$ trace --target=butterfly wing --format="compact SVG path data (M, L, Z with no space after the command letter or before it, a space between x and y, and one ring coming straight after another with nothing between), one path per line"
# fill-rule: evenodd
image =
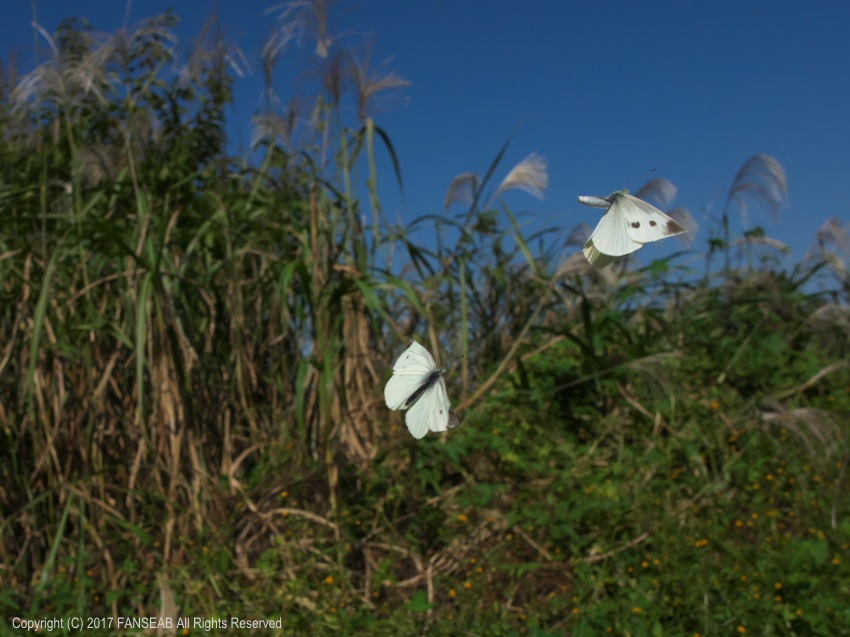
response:
M428 431L441 432L456 426L459 421L451 406L443 379L440 378L431 386L425 392L407 412L405 419L410 433L417 439L424 437Z
M426 381L431 373L436 370L436 364L430 353L421 345L414 340L402 354L394 365L393 374L385 387L385 400L388 407L393 410L404 409L411 395ZM421 403L427 397L423 395L416 404Z
M617 214L624 220L625 230L630 240L641 245L686 232L685 228L676 221L658 209L646 202L633 196L624 193L619 196L606 216L616 209Z
M584 247L583 251L590 264L600 268L611 262L601 258L605 256L618 258L630 254L640 248L641 244L634 241L630 238L626 228L626 221L615 201L602 217Z
M611 264L621 260L626 257L618 256L616 257L604 254L597 249L593 244L592 239L589 239L584 246L583 252L586 258L591 265L597 268L603 268Z

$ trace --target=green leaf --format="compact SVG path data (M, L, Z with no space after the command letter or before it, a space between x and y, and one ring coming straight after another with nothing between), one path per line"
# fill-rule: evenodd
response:
M825 541L809 541L809 552L816 565L819 566L823 565L826 561L828 556L828 543Z
M517 576L518 578L531 571L538 570L541 566L541 564L536 562L525 562L518 567L517 572Z
M427 595L425 591L420 590L415 592L410 602L406 606L407 610L415 612L425 612L433 607L435 605L427 602Z

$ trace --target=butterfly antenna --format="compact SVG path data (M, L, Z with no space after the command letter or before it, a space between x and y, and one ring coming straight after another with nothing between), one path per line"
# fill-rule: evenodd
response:
M464 354L450 361L448 364L444 365L444 369L447 371L449 370L451 366L459 360L467 356Z
M647 176L648 176L655 172L657 168L653 167L647 172ZM632 182L628 181L625 190L628 192Z
M452 360L450 364L452 364L465 357L466 357L466 354L464 354Z

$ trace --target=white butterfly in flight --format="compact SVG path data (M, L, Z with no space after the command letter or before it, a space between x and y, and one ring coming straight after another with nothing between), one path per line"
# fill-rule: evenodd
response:
M601 268L622 258L636 251L646 243L685 233L686 229L676 221L648 203L629 194L627 190L613 192L607 197L579 196L578 201L585 205L607 209L603 216L583 248L583 253L592 266Z
M449 401L443 376L447 373L446 369L437 368L434 357L421 345L414 340L394 364L392 376L385 387L385 400L388 407L393 410L407 409L405 420L410 433L417 439L423 438L428 431L440 432L456 427L460 422Z

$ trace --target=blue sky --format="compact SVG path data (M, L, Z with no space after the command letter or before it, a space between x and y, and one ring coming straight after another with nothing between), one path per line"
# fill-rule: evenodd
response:
M754 153L772 154L788 173L790 200L777 224L758 213L751 218L793 248L792 260L801 258L822 221L831 215L850 222L848 206L834 203L850 172L850 39L839 35L850 20L850 3L736 2L590 2L402 0L348 0L335 10L334 25L349 45L365 34L374 33L374 61L393 58L389 67L413 83L377 122L388 131L400 156L405 184L404 203L393 190L389 171L385 166L381 195L390 217L410 220L425 213L440 213L449 181L462 171L484 172L503 143L512 136L511 146L498 178L533 150L549 162L550 186L543 201L515 192L508 201L533 229L556 224L567 229L582 221L594 226L600 212L577 204L577 194L605 195L626 185L635 190L652 174L673 181L680 191L673 205L688 207L705 229L704 207L717 211L738 168ZM218 6L228 35L239 44L253 67L253 75L237 82L237 104L231 116L234 140L248 140L250 116L263 105L259 52L274 23L263 11L276 2L219 0ZM126 4L118 0L38 0L38 20L51 34L60 20L71 15L87 16L97 29L109 31L123 25ZM7 1L0 36L3 57L16 52L24 66L33 46L31 1ZM171 7L179 14L187 44L216 6L204 0L147 0L130 5L130 24ZM673 239L645 248L650 256L660 256L681 247Z

